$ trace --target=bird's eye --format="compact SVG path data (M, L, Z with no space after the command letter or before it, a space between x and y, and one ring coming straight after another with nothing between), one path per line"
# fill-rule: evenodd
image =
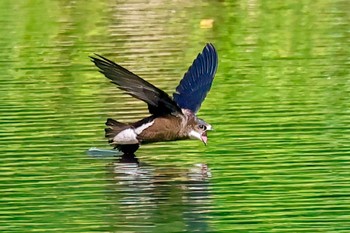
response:
M199 125L199 128L203 130L206 130L206 126L204 125Z

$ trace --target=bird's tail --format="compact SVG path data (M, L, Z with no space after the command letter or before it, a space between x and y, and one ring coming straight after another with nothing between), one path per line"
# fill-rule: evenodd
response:
M110 118L108 118L105 124L107 126L105 129L105 137L108 138L108 142L111 144L113 144L113 138L119 133L125 129L129 127L129 125L124 123L122 123Z

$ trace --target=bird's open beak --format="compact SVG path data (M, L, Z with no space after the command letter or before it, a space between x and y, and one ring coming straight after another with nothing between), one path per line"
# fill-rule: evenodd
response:
M201 139L204 144L207 145L208 138L207 137L207 133L205 132L201 135Z

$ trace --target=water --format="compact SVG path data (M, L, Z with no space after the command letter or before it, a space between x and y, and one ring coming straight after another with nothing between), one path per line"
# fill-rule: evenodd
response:
M1 63L0 142L0 232L234 232L350 232L350 208L349 79L349 5L347 1L267 1L202 2L141 1L35 1L1 1L0 6ZM140 165L133 163L120 163L112 157L92 156L86 152L91 146L103 150L110 149L103 137L104 122L108 116L123 121L135 121L148 114L145 104L124 94L107 81L96 69L87 57L95 53L101 54L123 65L171 94L194 57L208 41L214 43L219 53L219 68L212 89L198 114L216 129L210 133L208 147L197 141L187 141L164 143L143 146L137 153Z

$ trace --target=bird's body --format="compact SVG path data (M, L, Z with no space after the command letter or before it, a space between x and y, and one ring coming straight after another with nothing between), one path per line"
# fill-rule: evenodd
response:
M97 58L92 57L92 60L102 73L120 88L129 94L147 103L151 115L139 121L130 124L122 123L112 119L107 119L105 132L110 144L127 154L132 154L140 147L138 145L156 142L182 140L191 138L200 140L207 144L207 130L211 130L211 125L200 119L195 115L211 86L217 67L217 54L215 49L212 44L207 44L203 51L194 61L177 88L172 98L163 91L122 67L111 61L101 56Z
M137 122L133 125L140 125L135 129L138 134L139 141L143 143L147 143L165 141L171 141L185 139L187 138L186 128L182 128L185 122L186 121L182 118L171 115L161 116L157 117L153 116L150 117L150 121L148 123L142 124L145 119L139 122Z

